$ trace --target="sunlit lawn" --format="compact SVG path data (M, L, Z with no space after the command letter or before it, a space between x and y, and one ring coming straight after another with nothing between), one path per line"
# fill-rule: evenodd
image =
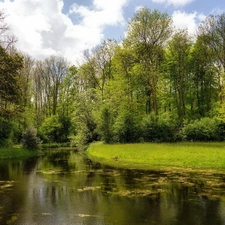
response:
M13 147L8 147L10 148L2 147L0 149L0 160L3 159L8 159L24 157L28 157L35 156L39 154L39 152L35 151L31 151L24 149L19 146L15 146Z
M152 169L156 168L163 169L179 168L188 169L220 169L225 170L225 143L160 143L126 144L116 144L112 145L99 143L92 144L88 150L87 154L93 159L102 163L107 164L113 166L118 166L132 168Z

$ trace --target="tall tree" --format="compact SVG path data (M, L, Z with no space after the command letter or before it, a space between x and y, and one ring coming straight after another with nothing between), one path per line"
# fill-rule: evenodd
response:
M107 82L113 78L112 69L112 61L117 44L115 40L113 40L109 39L109 40L103 42L93 50L93 61L95 68L95 76L97 77L98 81L98 85L100 88L102 95L102 100L104 96L104 94L105 86Z
M215 109L215 106L218 100L220 84L220 80L218 74L217 68L215 64L215 57L212 49L203 41L205 38L200 35L197 39L191 51L190 60L192 78L194 86L193 92L194 98L191 99L196 106L196 110L195 108L197 118L208 116L212 114L211 110Z
M31 125L33 125L34 114L34 110L32 102L33 98L33 92L32 88L33 80L33 74L35 62L34 58L33 60L29 55L24 55L20 54L23 56L23 68L21 71L21 75L19 81L19 82L21 89L21 107L23 112L21 116L21 120L19 122L19 126L22 125L24 129L28 126Z
M167 57L167 66L169 74L169 78L171 86L170 92L173 94L173 98L175 103L175 107L177 108L178 116L180 118L180 122L182 123L185 115L186 102L187 88L190 84L189 77L190 73L189 68L189 56L192 44L188 35L188 32L185 30L181 30L179 31L173 35L172 39L168 42Z
M48 111L49 107L48 106L48 100L47 102L48 96L48 88L45 86L47 85L45 81L45 72L44 63L41 61L36 61L34 70L33 79L33 89L34 103L36 119L36 126L39 127L44 119L49 114Z
M201 36L204 42L211 48L213 52L215 57L215 61L214 62L217 66L219 70L220 74L220 99L221 105L224 101L225 96L224 83L225 63L225 13L218 15L209 15L205 20L199 27L199 33Z
M9 118L15 116L15 114L20 112L21 110L20 105L22 97L22 92L20 84L21 72L22 67L23 69L23 60L21 56L17 54L11 55L8 54L4 48L0 46L0 81L1 79L0 86L0 115L5 118Z
M56 115L57 112L58 100L60 88L60 86L62 83L67 74L68 64L68 63L63 57L51 56L51 57L46 59L45 61L46 73L47 78L50 82L50 86L52 101L52 114L55 115Z
M171 35L172 29L172 21L170 17L166 13L162 13L156 10L152 11L147 8L141 8L134 16L129 24L128 29L127 37L125 41L126 46L128 46L133 49L136 53L140 64L142 68L142 75L143 85L145 86L146 112L150 114L151 108L151 104L156 116L158 113L158 107L157 92L158 78L162 61L163 55L163 48L166 42Z

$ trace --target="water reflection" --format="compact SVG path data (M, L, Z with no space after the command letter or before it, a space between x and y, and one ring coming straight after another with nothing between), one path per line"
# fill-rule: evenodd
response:
M138 171L126 170L104 167L97 163L93 162L81 155L72 151L55 151L51 150L42 158L25 160L9 161L0 161L0 224L33 225L52 225L74 224L77 225L112 225L116 224L121 225L153 224L166 225L184 225L188 224L199 225L220 225L225 224L225 176L223 173L219 174L209 173L196 173L147 171Z

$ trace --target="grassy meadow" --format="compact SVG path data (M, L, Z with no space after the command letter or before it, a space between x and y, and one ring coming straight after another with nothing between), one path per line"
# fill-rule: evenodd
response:
M151 143L129 144L112 144L95 143L90 146L87 152L87 154L92 160L100 162L107 165L121 167L136 169L160 169L164 170L173 169L204 170L225 170L225 143L214 143L187 142L183 143Z
M35 156L41 153L38 151L31 151L23 148L19 146L14 146L16 147L1 147L0 150L0 160L3 159L10 159L14 158L29 157Z

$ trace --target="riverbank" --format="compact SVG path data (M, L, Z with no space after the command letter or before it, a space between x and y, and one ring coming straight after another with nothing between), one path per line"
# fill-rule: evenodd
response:
M197 170L225 170L225 142L217 143L206 143L192 142L188 143L152 143L130 144L111 144L95 143L91 144L87 151L87 155L93 160L110 166L114 166L123 168L140 169L145 169L149 170L154 169L169 170L174 169Z
M31 151L18 146L14 147L8 147L10 148L5 147L1 147L0 150L0 160L5 159L19 158L24 157L31 157L39 155L41 153L38 151Z

